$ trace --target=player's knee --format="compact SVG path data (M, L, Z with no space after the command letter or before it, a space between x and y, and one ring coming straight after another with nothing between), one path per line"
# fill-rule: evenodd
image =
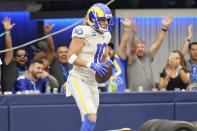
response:
M95 122L96 122L97 117L96 114L89 114L88 117L89 120Z

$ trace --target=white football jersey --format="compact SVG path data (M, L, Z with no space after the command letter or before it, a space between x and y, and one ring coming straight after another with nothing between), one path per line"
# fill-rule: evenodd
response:
M76 37L85 39L85 43L81 51L78 56L80 58L86 61L91 62L97 63L101 62L103 55L105 52L106 47L110 41L111 40L111 36L110 32L106 32L103 34L99 33L89 26L86 26L82 25L74 28L72 34L72 38ZM92 70L87 68L77 66L73 66L73 68L70 72L71 75L87 80L96 82L95 81L95 71Z

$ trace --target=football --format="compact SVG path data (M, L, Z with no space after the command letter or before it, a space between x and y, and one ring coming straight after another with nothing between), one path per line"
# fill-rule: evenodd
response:
M95 78L98 84L99 83L103 83L107 81L107 79L108 81L112 74L112 68L111 64L107 63L105 64L109 66L109 68L105 68L109 71L108 72L105 76L101 77L99 74L99 72L98 74L96 71Z

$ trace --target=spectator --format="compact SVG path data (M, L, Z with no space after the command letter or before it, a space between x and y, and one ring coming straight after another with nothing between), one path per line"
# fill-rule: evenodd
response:
M23 72L27 70L27 67L28 55L25 49L23 48L19 48L21 49L14 50L14 53L13 50L6 52L5 54L3 66L2 73L2 86L3 91L11 91L11 90L14 85L14 84L19 76L22 75ZM5 36L5 40L6 48L12 48L12 41L10 32L11 30L15 25L15 23L11 24L11 19L7 17L5 17L2 21L6 33Z
M50 74L54 76L58 81L59 85L58 90L60 93L61 88L64 88L64 84L67 80L69 73L69 72L71 69L71 65L67 63L67 59L68 48L67 46L62 44L58 45L55 53L54 43L52 37L49 37L45 40L47 40L48 49L50 53L48 53L47 59L48 59L50 66ZM48 23L45 27L45 31L48 36L55 25L50 25L50 23Z
M36 44L37 45L31 46L31 47L34 52L34 58L39 59L41 59L43 62L44 66L44 70L48 72L49 74L50 72L49 73L50 66L49 62L47 58L47 57L49 53L48 49L47 44L45 41L41 41Z
M191 91L192 90L197 90L197 42L194 42L190 43L190 41L192 37L192 26L191 23L188 27L188 35L185 40L185 42L182 48L181 52L185 55L186 55L187 51L188 48L189 50L190 59L186 61L187 67L190 71L190 75L191 73L190 78L191 76L190 84L187 89Z
M32 46L31 47L32 51L33 49L34 54L34 58L45 59L47 58L47 52L48 54L47 50L48 51L47 43L44 41L39 41L38 43Z
M34 58L38 58L43 60L44 64L44 69L48 72L49 72L50 66L49 60L54 56L53 45L51 45L51 43L54 44L50 41L52 41L52 37L48 37L46 38L46 42L44 41L40 41L36 44L33 46L31 46L31 47L34 52ZM47 35L51 34L50 33L50 32L54 26L54 24L52 25L49 24L51 23L47 23L44 27L44 30Z
M152 63L153 59L162 43L166 34L166 32L173 19L173 15L172 14L168 14L167 18L165 20L162 16L162 24L163 26L155 42L147 52L146 53L145 41L141 40L138 40L136 44L133 41L131 44L129 56L127 69L128 75L127 73L128 87L129 87L131 91L137 91L139 86L143 87L143 90L146 91L151 91L154 86L153 77L151 66L151 61Z
M50 60L54 55L54 47L52 37L47 37L46 39L46 43L45 41L40 41L36 44L33 46L31 46L31 47L34 52L34 58L45 59ZM50 23L47 23L44 27L45 34L48 35L49 35L51 31L55 25L53 24L54 25L50 25Z
M48 73L47 72L43 70L44 64L43 66L43 61L39 59L32 59L29 67L28 72L26 72L18 78L13 88L12 87L12 91L14 94L18 91L33 90L38 90L42 93L44 93L46 91L47 85L52 88L56 88L58 87L58 83L56 79Z
M189 44L189 52L190 58L187 62L187 66L189 70L190 69L191 76L190 87L189 85L188 90L197 90L197 42L193 42Z
M67 80L68 78L69 72L71 69L71 65L67 63L67 59L66 58L68 51L68 47L65 45L58 45L57 49L56 50L56 54L50 66L50 73L58 80L59 84L58 92L59 91L60 91L64 84Z
M181 90L182 89L186 89L187 86L190 80L190 73L188 69L186 67L186 62L183 55L180 51L173 51L170 55L169 53L168 61L166 66L163 70L163 71L160 75L159 89L166 88L168 90L173 90L177 88Z
M132 17L127 14L129 13L125 13L124 16L124 21L121 20L121 22L124 26L124 31L121 40L120 45L118 49L118 53L114 55L114 47L112 43L109 43L108 46L108 52L111 60L113 60L115 66L115 70L110 78L109 83L107 86L109 89L109 86L117 86L117 92L121 92L125 91L126 87L126 74L125 69L126 71L127 55L127 45L129 40L131 29L132 21ZM136 23L137 22L133 21L133 28L132 26L133 31L132 36L132 40L135 41L136 27Z

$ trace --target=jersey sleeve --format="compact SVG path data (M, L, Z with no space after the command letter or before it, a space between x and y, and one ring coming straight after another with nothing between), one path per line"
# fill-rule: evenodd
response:
M72 32L72 38L76 37L79 38L86 38L88 36L88 32L86 28L83 26L78 26L74 28Z
M26 81L25 77L21 76L20 76L15 83L13 88L12 89L13 94L16 94L17 91L22 91L26 90Z

